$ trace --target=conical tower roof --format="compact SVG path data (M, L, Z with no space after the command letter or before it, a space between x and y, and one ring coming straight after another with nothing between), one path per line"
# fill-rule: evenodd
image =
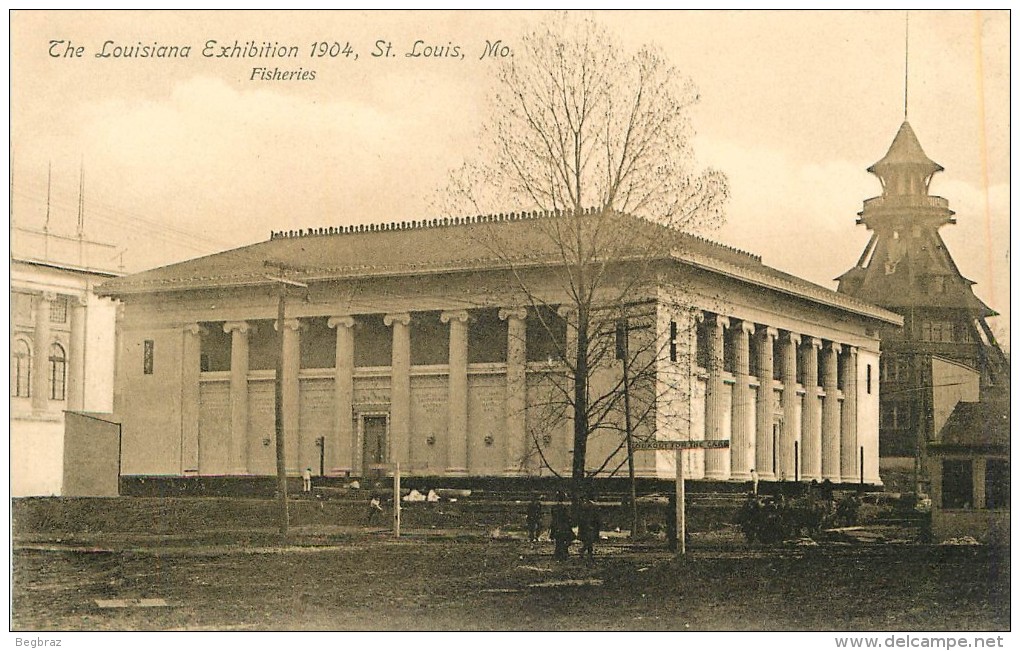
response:
M929 158L925 153L908 121L904 121L896 135L889 149L883 158L867 169L870 172L884 177L889 170L910 166L922 171L924 176L943 171L943 167Z

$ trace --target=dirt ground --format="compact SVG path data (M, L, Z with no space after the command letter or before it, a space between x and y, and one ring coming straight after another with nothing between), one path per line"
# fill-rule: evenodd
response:
M76 531L57 531L55 526L19 527L16 520L13 556L12 630L517 630L675 630L1009 630L1009 551L1002 556L983 548L942 548L912 544L747 546L732 528L694 535L687 559L678 561L655 540L640 545L615 537L600 543L594 565L573 556L565 564L553 561L551 542L530 543L516 532L483 531L476 528L413 529L398 541L381 528L311 524L295 527L287 546L281 546L271 529L166 533L91 530L78 520ZM143 607L139 599L162 599L166 605ZM96 600L117 599L122 607L100 607Z

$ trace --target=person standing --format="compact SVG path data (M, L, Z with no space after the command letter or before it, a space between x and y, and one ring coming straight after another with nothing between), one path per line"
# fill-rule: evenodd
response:
M383 509L378 496L372 496L369 502L367 520L367 524L371 524L376 513L382 513Z
M311 468L307 468L302 471L302 491L305 493L310 493L312 486L312 479Z
M532 542L537 542L539 537L539 533L541 529L542 515L542 506L539 497L533 497L529 503L527 509L526 519L528 532L528 540Z
M550 535L555 544L554 558L559 561L563 561L567 560L569 547L574 538L574 534L571 525L568 508L564 503L561 498L552 509Z
M600 536L601 524L597 509L592 501L586 500L585 504L582 510L579 525L579 536L582 544L581 553L582 558L586 556L589 561L594 562L594 545Z

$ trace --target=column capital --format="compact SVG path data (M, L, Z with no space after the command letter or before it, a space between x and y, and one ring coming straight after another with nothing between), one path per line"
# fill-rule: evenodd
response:
M511 308L500 308L498 315L501 320L513 319L520 320L525 320L527 316L527 309L523 307L515 307Z
M831 341L827 341L823 343L824 350L830 350L838 355L842 352L845 346L837 342Z
M207 330L197 323L191 323L183 326L183 332L193 335L202 335Z
M225 322L223 325L223 331L229 334L235 331L244 334L248 333L251 329L251 325L245 321L235 321L233 322Z
M298 331L302 328L303 324L301 320L297 318L285 318L284 321L284 328L295 331ZM279 322L274 320L274 330L279 331Z
M355 320L353 316L347 315L340 315L338 316L332 316L327 319L327 326L330 328L336 328L340 326L347 328L351 328L355 326Z
M715 327L725 329L731 327L731 321L729 317L722 315L716 314L714 321Z
M459 310L443 311L440 315L440 319L442 323L447 323L453 321L465 323L469 320L469 314L467 310Z
M763 338L767 338L766 337L774 339L778 337L779 333L778 329L770 326L765 325L761 325L757 330L757 334Z
M52 302L56 300L58 295L56 292L47 290L43 291L39 294L40 300L48 302Z
M706 312L698 308L691 308L691 312L693 320L697 323L703 323L706 319Z
M384 315L384 325L391 326L395 323L399 323L405 326L409 325L411 320L411 315L407 311L402 313L392 313Z
M798 345L801 341L801 335L797 333L790 331L785 331L786 339L794 345Z
M842 352L848 356L856 356L859 347L847 344L842 344Z
M69 303L71 308L80 307L87 307L89 302L88 296L83 294L84 295L75 295L70 298Z
M755 323L745 320L741 320L737 327L737 331L749 335L755 333Z
M562 318L569 320L575 316L577 312L577 308L572 305L562 305L557 308L557 314Z
M818 349L819 349L823 346L822 340L816 337L809 335L802 335L802 344Z

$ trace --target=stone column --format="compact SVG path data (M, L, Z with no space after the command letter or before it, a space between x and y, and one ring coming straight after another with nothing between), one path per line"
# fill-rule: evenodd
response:
M200 472L199 439L200 405L200 372L201 339L202 329L198 323L185 325L182 329L181 403L181 473L187 475L196 474Z
M859 457L857 438L857 348L845 345L844 349L843 384L843 400L840 418L840 450L842 481L848 483L856 483L860 481Z
M759 388L756 404L756 423L755 468L760 480L774 480L776 475L775 471L778 466L773 438L773 428L775 404L774 400L773 379L774 371L773 342L779 331L770 327L764 326L758 329L759 342L758 357Z
M821 473L823 479L827 479L837 483L841 481L840 410L838 391L838 357L841 345L833 342L829 342L824 345L822 353L823 374L822 383L825 394L824 401L822 405L822 428Z
M562 447L562 462L561 471L569 475L572 469L572 451L574 447L574 410L573 406L574 384L574 374L572 369L576 368L577 336L576 308L572 306L562 306L558 309L558 313L565 321L564 366L567 372L562 380L565 384L564 389L564 435Z
M525 308L500 309L499 318L508 320L507 361L507 378L505 408L506 423L505 432L505 474L509 476L519 476L523 474L526 451L526 360L526 320L527 312Z
M393 327L391 375L390 409L391 461L406 463L411 461L410 411L410 327L411 317L409 313L396 313L384 315L384 325Z
M820 401L818 382L818 351L822 343L818 338L804 335L802 348L803 382L805 392L802 413L801 442L800 449L801 479L807 481L821 479L821 434Z
M289 461L289 471L299 473L306 468L317 464L313 462L310 454L305 448L313 442L302 439L300 427L300 385L299 381L300 363L300 320L295 318L284 319L282 355L282 393L284 437L287 445L286 456ZM279 330L278 324L273 325Z
M49 354L51 343L51 331L50 322L51 304L58 296L52 292L44 292L37 297L31 366L32 379L31 386L31 401L33 413L38 414L43 414L47 412L49 405L50 390L49 383L50 372L49 365Z
M468 471L468 327L469 314L466 310L445 311L440 314L441 323L450 323L449 340L448 412L447 435L447 465L446 474L451 475L466 475Z
M67 389L66 394L68 410L85 410L85 347L86 315L87 297L83 296L71 297L69 302L70 312L70 335L68 355L67 380Z
M353 379L354 367L354 331L355 319L350 316L336 316L328 318L327 327L336 328L336 354L334 374L334 415L333 440L327 443L327 464L334 474L341 474L353 471L354 465L353 459L354 451L353 401L354 391Z
M755 457L755 449L754 432L750 430L751 406L749 356L749 335L754 332L754 323L743 320L733 332L734 356L734 371L735 381L731 403L731 447L730 480L749 480Z
M788 331L782 342L782 377L783 387L781 401L783 416L783 422L778 443L778 480L793 481L796 475L796 461L794 449L794 443L796 439L796 425L799 406L796 377L797 367L797 350L800 340L800 335Z
M717 314L711 323L708 344L708 380L706 398L706 439L722 439L729 438L724 431L724 416L722 406L722 395L725 390L723 377L724 359L724 329L729 326L729 318ZM705 453L705 479L724 480L729 478L729 467L730 449L707 449Z
M248 409L249 335L250 326L246 321L223 323L224 332L231 334L230 418L230 455L228 461L228 467L231 474L246 474L248 457L247 445Z

